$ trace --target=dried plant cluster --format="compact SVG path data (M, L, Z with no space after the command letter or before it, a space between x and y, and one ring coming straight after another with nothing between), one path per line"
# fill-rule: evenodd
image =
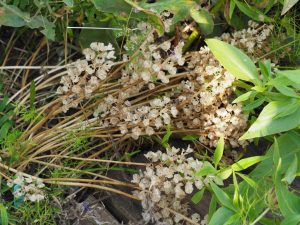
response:
M63 105L63 111L67 112L69 108L76 108L80 102L78 99L87 98L91 97L92 92L98 87L99 87L100 81L105 80L109 71L113 65L113 61L110 61L115 59L115 52L113 46L110 44L106 46L102 43L92 43L90 47L82 51L85 56L85 60L78 60L74 63L72 67L68 68L68 75L62 77L61 82L62 86L57 89L57 94L64 94L62 99Z
M236 31L231 34L227 33L222 34L220 38L220 39L233 45L247 52L247 55L251 56L252 60L256 61L267 53L271 51L269 44L267 40L270 36L274 26L265 24L261 25L253 21L249 21L248 24L248 29L243 29L239 31ZM272 60L274 60L273 57Z
M198 160L189 155L195 151L191 148L182 149L171 147L164 153L160 151L154 152L148 152L145 156L153 163L146 167L145 171L133 175L133 179L132 182L138 184L141 190L134 191L134 195L141 199L143 210L143 216L145 223L152 222L156 224L181 224L184 219L182 215L192 219L196 223L200 223L200 215L196 213L190 216L187 199L187 195L191 194L195 190L200 190L211 181L222 184L222 180L218 177L212 174L210 174L204 177L193 175L202 168L205 163ZM171 209L179 213L174 215L169 211ZM206 220L204 217L200 224L206 224Z
M109 72L114 64L113 60L115 59L114 50L111 45L106 46L101 43L92 43L90 48L83 50L86 59L75 62L73 68L69 68L67 76L62 77L61 82L64 85L58 88L58 93L63 94L62 99L64 112L73 107L77 107L81 100L97 96L98 105L94 110L94 117L98 118L99 129L112 128L118 128L120 135L129 135L135 139L142 135L151 135L162 130L165 126L170 124L174 130L191 131L199 135L202 143L209 146L215 146L219 138L224 135L227 145L234 147L247 145L244 141L237 141L246 128L247 115L243 114L240 104L231 104L233 90L232 85L235 78L221 66L207 47L203 47L198 51L184 55L182 51L184 43L180 42L174 47L171 39L157 44L154 32L149 32L151 26L142 22L138 27L146 38L140 48L137 56L132 58L118 75L111 76ZM266 50L266 40L272 30L272 26L261 26L251 21L247 30L238 31L231 34L224 34L219 38L245 50L254 57L263 54ZM139 43L139 39L133 35L130 41ZM98 95L93 95L93 91Z
M33 179L32 177L24 177L21 173L17 173L15 179L7 183L9 187L13 187L13 193L14 197L18 199L20 198L24 199L24 201L38 202L42 200L44 200L45 196L43 191L42 188L46 187L40 178Z

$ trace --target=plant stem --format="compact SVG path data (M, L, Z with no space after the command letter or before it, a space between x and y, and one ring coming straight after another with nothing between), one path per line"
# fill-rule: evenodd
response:
M255 225L258 221L259 223L259 221L270 209L271 208L266 208L268 209L265 209L263 213L256 218L250 225Z

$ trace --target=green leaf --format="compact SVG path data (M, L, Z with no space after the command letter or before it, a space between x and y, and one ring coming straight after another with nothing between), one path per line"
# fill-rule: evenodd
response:
M300 84L300 70L281 70L283 71L278 71L277 74L280 75L281 75L287 78L293 82L297 84Z
M275 78L270 80L267 84L267 85L271 86L280 85L291 86L296 85L298 84L296 84L292 81L286 77L282 75L276 74L276 77Z
M272 18L268 17L264 14L261 12L256 8L244 3L237 0L234 0L238 8L246 15L252 19L257 21L264 22L272 22L273 20Z
M252 91L248 91L250 92L247 92L241 95L234 100L233 103L237 103L245 101L249 99L249 98L254 96L255 94L256 93Z
M74 1L72 0L63 0L63 1L67 6L72 7L73 7L74 3Z
M265 136L282 132L287 131L299 126L300 122L300 107L293 113L289 115L284 117L277 118L275 117L286 111L286 106L293 102L293 100L289 100L287 101L275 101L271 102L267 105L264 108L255 122L251 126L248 130L240 139L242 140Z
M224 205L225 207L234 211L236 211L236 210L233 205L230 198L229 197L224 191L215 184L212 182L210 182L210 187L211 185L212 190L216 196L217 199L223 207Z
M197 141L199 138L199 136L195 135L187 135L183 137L182 140L187 141Z
M212 18L212 17L208 11L203 9L197 10L195 8L191 8L190 13L191 17L197 22L199 26L201 31L204 35L208 35L212 33L214 28L214 22Z
M8 214L6 209L4 205L1 203L0 206L0 211L1 225L7 225L9 224L8 219Z
M296 215L289 215L282 221L280 225L298 225L300 221L300 214Z
M266 154L269 158L268 158L257 165L255 169L250 174L251 178L258 181L264 177L269 177L273 175L275 170L278 166L280 157L282 162L280 173L283 174L287 171L291 163L294 159L295 155L300 159L300 136L297 132L291 131L285 134L281 135L278 139L275 139L274 143L271 147Z
M127 3L123 0L118 0L110 1L108 5L108 3L107 0L92 0L93 3L97 9L104 12L115 13L124 13L128 15L128 17L132 8L132 6Z
M287 186L282 183L279 178L278 176L276 179L275 177L275 189L279 207L282 214L286 217L290 215L300 214L300 200L299 196L296 195L288 190Z
M274 85L277 90L284 95L289 97L300 98L300 96L292 89L286 86L282 85Z
M123 0L135 8L135 9L139 11L135 13L135 11L134 11L130 13L134 15L138 18L143 21L145 21L149 20L151 24L153 24L156 28L157 33L161 36L163 35L165 31L164 29L164 25L160 17L156 14L150 10L147 10L141 7L136 3L131 0Z
M217 167L218 163L219 163L223 155L224 147L224 136L220 137L220 138L218 142L214 153L213 160L215 167Z
M166 129L166 133L162 139L161 144L163 146L166 148L168 147L168 143L170 138L172 134L171 127L170 125L167 125Z
M215 195L212 195L209 206L208 215L208 220L209 222L216 211L217 205L217 200Z
M229 44L219 40L215 39L206 39L206 42L209 48L220 63L222 66L237 78L240 79L253 82L255 84L260 84L260 80L259 79L257 70L255 66L255 65L250 58L239 49Z
M206 161L203 166L198 172L194 173L194 176L205 176L211 174L216 174L217 172L217 171L210 163Z
M9 99L8 96L4 96L2 100L0 102L0 112L3 112L6 107L8 104L7 104Z
M296 176L298 165L298 159L296 155L295 156L293 162L291 163L287 171L286 172L285 177L281 180L284 181L285 181L289 184L291 184L295 178Z
M271 61L269 60L265 60L267 61L262 62L264 61L259 61L259 66L261 70L261 74L263 75L264 81L268 81L271 77Z
M50 40L54 41L55 39L55 34L56 36L55 31L55 27L51 25L52 26L46 25L45 26L43 30L41 30L42 35L43 33L44 35L45 36Z
M229 14L229 18L231 21L232 16L236 6L235 1L230 1Z
M15 27L20 27L25 26L26 22L24 19L25 18L29 19L29 14L27 13L22 12L20 9L15 6L11 5L6 5L6 7L0 7L0 25Z
M127 18L130 16L141 21L148 21L155 26L159 35L162 35L164 32L164 27L163 23L159 17L159 16L149 10L146 10L138 5L134 2L129 0L118 0L110 1L108 5L107 0L92 0L93 3L97 9L98 10L104 12L112 13L116 15L121 15ZM138 10L134 10L135 7Z
M194 204L198 204L201 200L203 196L205 189L204 187L203 189L197 192L193 195L191 199Z
M232 201L233 201L233 204L235 208L239 208L239 187L235 173L233 171L233 178L232 176L233 180L234 188L234 193Z
M299 0L284 0L284 3L283 8L281 14L282 15L283 15L289 11L293 6L297 4L298 1L299 3Z
M279 167L280 159L280 152L278 142L276 138L274 138L274 149L273 158L273 162L275 166L275 168L278 168Z
M265 91L267 89L265 87L261 86L258 86L256 85L250 89L261 93Z
M240 224L240 219L241 217L239 213L237 213L228 218L224 224L225 225Z
M13 27L17 27L28 26L28 27L33 29L43 27L44 29L42 32L46 37L52 40L54 40L55 36L55 32L54 28L55 26L53 23L49 22L47 18L42 16L38 16L30 17L30 14L26 12L22 12L20 9L13 5L8 5L2 2L0 2L4 7L2 9L0 6L0 25L10 26ZM46 30L47 32L44 31Z
M6 121L10 121L9 118L14 114L13 110L10 111L5 114L5 115L0 118L0 128Z
M251 102L243 107L243 110L246 111L250 111L260 106L265 102L266 98L267 97L259 97L259 98Z
M299 109L300 105L300 101L298 101L295 99L291 99L291 104L288 104L284 110L280 113L275 116L274 119L284 117L294 113L295 111Z
M226 168L221 170L217 173L218 177L219 177L223 180L227 179L232 173L233 172L231 168Z
M117 50L118 48L118 44L116 40L116 36L112 30L92 29L90 30L88 29L84 29L80 31L79 39L79 43L82 49L89 47L92 42L101 42L107 45L107 44L111 43ZM95 24L94 23L90 24L85 24L86 27L113 27L114 22L115 21L112 19L102 22L99 22Z
M232 170L235 171L240 171L246 169L255 164L262 161L268 157L262 156L252 156L254 157L250 157L242 159L235 163L231 165Z
M0 130L0 140L1 140L6 137L8 132L12 125L11 121L7 121L9 122L5 122L3 125Z
M251 186L251 187L256 188L257 187L257 183L252 179L250 177L240 173L235 173L237 174Z
M139 6L145 9L152 10L159 14L163 12L164 10L168 10L170 12L174 15L172 19L172 26L185 19L190 15L190 9L193 8L197 8L197 4L195 1L189 0L165 0L161 1L157 1L153 3L143 3L139 4Z
M224 225L224 221L225 222L227 218L229 218L236 213L233 212L233 211L224 207L220 207L213 215L211 219L208 224L209 225Z

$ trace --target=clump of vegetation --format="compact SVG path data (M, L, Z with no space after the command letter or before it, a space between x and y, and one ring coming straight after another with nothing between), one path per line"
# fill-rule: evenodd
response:
M102 0L80 1L75 0L55 1L0 1L0 64L0 179L0 224L73 224L73 220L67 221L66 205L73 201L80 201L96 189L106 198L110 192L141 203L143 223L166 224L270 224L295 225L300 222L299 170L300 144L299 49L300 45L298 1L201 1L179 0L143 1L115 0L108 3ZM186 147L173 146L170 136L175 139ZM197 211L198 204L204 204L205 211ZM160 144L154 148L147 147L154 143ZM125 173L130 179L123 178ZM204 199L209 197L209 203Z

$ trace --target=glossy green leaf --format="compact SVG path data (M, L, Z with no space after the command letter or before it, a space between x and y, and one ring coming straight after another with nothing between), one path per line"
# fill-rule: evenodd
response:
M235 171L239 171L249 168L251 166L252 166L257 163L262 161L267 158L264 156L252 156L254 157L250 157L242 159L235 163L231 165L232 170Z
M294 180L296 176L298 165L298 159L296 155L295 156L293 162L291 163L283 179L282 180L282 181L286 181L289 184L291 184Z
M284 3L283 8L281 14L282 15L286 14L293 6L297 4L298 1L299 3L299 0L284 0Z
M209 48L220 63L223 67L237 78L240 79L253 82L255 84L259 84L260 82L258 75L257 69L256 69L255 65L249 57L239 49L229 44L219 40L215 39L206 39L206 42Z
M194 204L198 204L201 200L203 196L205 189L204 187L203 189L197 192L193 195L191 199Z
M236 214L231 210L229 209L224 207L220 207L213 215L210 221L209 221L208 225L224 225L225 221L233 215Z
M218 142L214 153L213 160L215 167L217 166L221 159L223 155L224 147L224 138L223 136L221 137L220 138Z
M195 8L191 8L190 10L190 14L193 19L197 22L200 28L202 34L207 35L213 32L214 26L214 22L212 18L212 17L208 11L203 9L197 10Z
M231 200L227 194L220 188L215 184L212 182L210 182L210 185L217 199L221 205L226 207L227 208L233 210L231 211L236 211L233 205Z
M289 115L284 117L277 118L275 117L284 112L285 112L287 105L291 103L292 100L287 101L275 101L271 102L266 106L264 108L255 122L251 126L248 130L240 139L242 140L265 136L282 132L290 130L300 125L300 108L293 113Z

